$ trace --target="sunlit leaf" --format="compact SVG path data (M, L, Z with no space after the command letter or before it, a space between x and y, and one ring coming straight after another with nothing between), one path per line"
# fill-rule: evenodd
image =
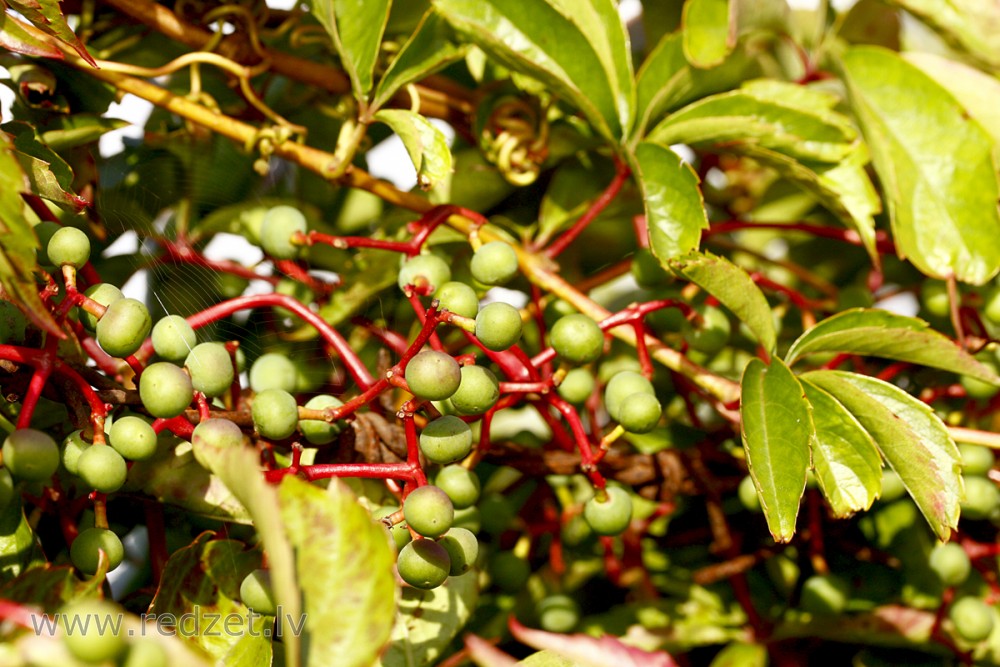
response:
M385 109L375 113L375 120L389 125L402 141L416 170L418 185L425 190L431 189L438 183L449 176L452 170L452 155L445 135L424 117L409 110L397 109Z
M942 35L946 40L988 66L995 69L1000 67L1000 6L991 0L890 0L891 4L897 5L923 20Z
M702 230L709 226L698 178L693 169L670 149L653 143L642 142L635 151L636 174L643 192L650 245L653 254L663 262L682 254L695 250L699 247Z
M26 18L39 29L46 33L55 37L74 49L86 62L96 67L96 63L82 42L75 34L69 26L60 6L62 0L6 0L6 3Z
M60 49L44 40L28 30L14 16L0 10L0 47L15 53L36 57L42 57L63 59L63 54Z
M685 3L683 18L683 38L684 52L689 62L696 67L704 68L718 65L735 47L738 35L729 0L689 0Z
M613 664L617 667L676 667L677 664L670 655L663 651L653 652L641 650L627 645L617 638L606 635L598 638L583 634L565 634L548 632L524 626L511 616L509 624L512 633L517 640L534 648L547 650L558 655L569 659L571 663L580 667L602 667Z
M963 63L930 53L922 52L909 52L904 54L905 59L919 68L947 90L982 126L992 137L995 143L1000 143L1000 82L997 78Z
M373 82L372 77L385 27L388 19L391 0L306 0L311 12L326 30L331 38L351 81L355 97L360 100L366 99Z

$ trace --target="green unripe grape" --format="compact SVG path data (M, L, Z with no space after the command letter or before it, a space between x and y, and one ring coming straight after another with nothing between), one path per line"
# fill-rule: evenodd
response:
M612 378L620 373L627 371L641 374L642 366L635 356L619 355L603 361L598 365L597 377L598 381L604 384L610 382Z
M397 568L400 576L405 582L414 587L426 590L435 588L443 584L449 575L451 567L449 556L445 548L433 540L427 539L419 539L406 544L399 552L397 559Z
M169 667L169 657L160 642L150 639L132 642L128 647L128 651L122 663L122 667Z
M703 319L698 327L686 321L682 334L685 340L690 348L708 355L714 354L722 349L729 340L731 332L731 324L725 313L720 309L713 306L704 306L697 309Z
M950 299L948 293L947 287L944 282L928 279L922 284L920 292L920 301L927 313L940 318L950 317Z
M617 420L624 429L632 433L647 433L655 428L660 418L662 411L662 407L656 397L646 392L637 392L626 397L619 407Z
M931 550L928 561L930 567L938 577L944 586L948 587L960 585L967 579L971 571L971 562L968 555L962 546L953 542L938 544Z
M231 386L235 377L232 357L224 344L217 342L208 342L197 345L193 348L185 360L185 367L190 375L193 388L209 397L215 397L224 394Z
M301 420L299 424L300 431L311 444L322 445L332 442L342 431L343 425L340 421L331 423L319 420ZM342 406L343 402L334 396L323 394L311 398L304 406L309 409L320 410Z
M992 468L995 462L995 458L992 449L984 446L962 443L958 445L961 457L963 474L973 476L985 476Z
M632 257L631 272L639 287L648 288L662 286L670 281L670 274L665 270L660 262L648 248L639 248Z
M811 576L804 582L801 597L801 608L811 614L828 616L839 615L844 611L850 596L850 585L842 578L833 574Z
M27 325L27 320L24 314L12 303L4 299L0 298L0 344L15 344L23 342Z
M603 502L596 496L585 503L583 516L596 534L607 536L613 536L621 534L628 526L631 521L632 513L632 501L628 492L618 486L607 486L607 499Z
M36 257L39 265L46 266L52 266L55 264L48 258L47 251L48 244L54 234L62 228L60 224L47 220L43 220L32 228L35 233L39 242L39 247L36 251Z
M504 592L513 594L521 591L525 585L531 573L531 567L527 560L516 555L510 551L504 551L494 554L489 563L488 568L493 583Z
M240 599L244 605L256 613L267 616L274 616L277 612L277 607L272 588L270 572L265 569L258 568L249 573L242 581L240 587Z
M986 319L991 323L995 325L1000 325L1000 287L992 287L984 296L984 303L981 311Z
M276 294L288 296L303 304L309 304L315 300L315 293L305 284L297 280L286 278L282 278L277 283L274 290ZM293 312L285 308L279 307L275 307L275 313L282 318L294 318Z
M295 431L298 424L298 408L294 397L287 392L279 389L269 389L257 394L251 407L251 416L258 433L264 437L275 440L282 440L292 435Z
M655 398L655 393L652 383L640 373L632 371L622 371L613 376L607 384L604 391L605 406L609 414L614 418L620 411L625 400L639 393L645 393Z
M405 289L409 284L419 288L429 288L431 293L439 287L449 282L451 277L451 268L445 260L433 254L420 255L404 260L400 268L397 283L400 289Z
M951 605L949 609L949 618L954 625L956 633L965 640L973 643L983 641L991 635L994 625L994 617L992 607L979 598L971 597L963 597Z
M149 413L155 417L168 419L179 415L192 403L194 391L190 377L180 367L168 362L157 362L147 367L140 376L139 391L143 405Z
M456 509L453 527L459 527L467 529L475 534L481 531L481 514L477 506L471 506L461 509Z
M119 288L108 283L98 283L88 288L84 293L89 298L106 307L117 301L124 299L124 295ZM84 327L90 332L94 332L98 325L98 318L94 315L88 312L80 310L80 320Z
M566 595L559 594L545 597L537 603L535 610L541 628L549 632L563 633L570 632L580 621L580 608L574 599Z
M962 517L974 520L987 519L992 517L1000 506L1000 492L994 482L984 477L970 475L964 477L965 497L960 503Z
M991 383L970 376L964 375L960 377L960 384L965 390L968 397L977 400L988 400L1000 392L1000 387Z
M404 520L388 528L384 519L397 512L399 508L391 506L385 506L376 510L373 514L373 518L379 521L382 526L387 527L388 532L398 550L400 549L412 540L412 536Z
M451 415L446 415L429 422L419 436L419 446L424 455L432 462L442 464L448 464L465 458L472 451L473 437L471 427L459 418Z
M89 259L91 248L90 240L84 232L74 227L62 227L51 236L46 248L46 253L50 262L57 267L67 265L78 269L85 265Z
M295 207L284 205L280 205L272 208L265 214L261 225L260 238L261 246L265 253L276 259L295 259L303 247L292 243L292 236L296 233L307 233L307 222L304 215Z
M505 351L520 340L522 329L522 321L519 311L511 305L501 302L494 302L483 307L476 317L475 335L482 345L492 351Z
M241 276L226 272L216 272L214 275L217 290L222 297L228 299L234 298L243 295L249 284L249 280Z
M314 393L322 387L329 381L331 373L326 358L319 359L299 353L290 358L295 369L295 389L293 393Z
M557 389L560 396L567 401L574 404L582 404L592 395L595 384L595 379L592 373L588 368L578 368L570 369Z
M435 485L442 489L449 497L456 511L472 507L479 500L481 485L478 477L475 473L460 465L454 464L442 468L435 478ZM458 521L457 513L454 521Z
M245 440L241 428L231 421L223 418L211 418L197 424L192 433L191 440L194 457L203 468L210 469L209 459L206 455L206 448L229 449L242 446Z
M152 328L151 337L153 347L156 354L168 361L177 362L184 361L197 343L196 335L194 330L184 317L176 315L169 315L160 319Z
M445 549L449 556L450 564L449 576L458 576L466 573L474 566L479 552L479 544L475 535L467 529L453 527L436 541Z
M901 498L906 494L906 490L902 480L896 472L888 468L884 468L882 472L882 483L880 495L880 500L884 502L890 502Z
M838 311L861 307L866 308L870 308L874 302L873 294L867 286L854 284L841 288L837 295L838 307Z
M6 509L11 503L16 495L14 483L11 473L4 467L0 467L0 510Z
M570 303L562 299L553 299L545 307L543 313L543 318L546 325L550 328L560 319L565 316L573 314L579 314L579 311Z
M143 303L134 299L124 298L110 304L102 317L98 320L96 328L96 338L102 349L113 357L125 358L137 351L151 331L152 323L148 310Z
M454 508L448 495L436 486L425 485L410 492L403 502L404 517L409 527L421 535L428 537L437 537L448 531L454 520Z
M271 389L278 389L290 393L296 391L297 377L297 371L292 361L285 355L278 353L266 353L260 357L252 364L249 374L249 383L254 392L259 393Z
M467 415L475 415L484 413L494 406L499 398L499 383L495 375L488 369L481 366L472 365L461 367L460 385L451 397L452 404L459 413Z
M581 545L594 534L590 526L581 514L575 514L562 524L560 531L560 537L561 541L565 546L574 547Z
M740 501L744 508L753 513L762 513L762 508L756 488L752 478L748 475L742 479L738 487L737 493Z
M437 291L435 295L439 302L439 308L469 318L475 318L479 310L479 299L474 289L465 283L450 281L443 284Z
M149 423L139 417L129 415L116 419L112 425L108 437L110 445L124 457L129 460L138 461L147 459L155 455L157 444L157 434Z
M99 664L113 661L127 650L128 645L125 633L120 630L116 620L123 612L115 605L106 601L95 598L75 601L61 609L58 615L62 632L62 642L73 657L80 661L91 664Z
M83 439L82 430L77 430L66 436L63 442L61 456L61 460L64 468L69 472L74 475L78 474L77 462L81 453L93 444Z
M470 265L470 270L474 279L485 285L493 286L505 284L515 277L518 271L518 262L516 253L511 245L502 241L493 241L483 245L473 253Z
M3 464L14 477L28 481L47 481L58 468L60 458L58 447L54 439L46 433L32 428L22 428L14 431L7 436L2 447Z
M597 323L587 316L577 313L564 316L555 323L550 331L549 342L559 357L568 362L575 364L586 364L599 358L603 350L604 340L604 335Z
M457 361L448 354L432 350L425 350L414 356L406 365L404 377L410 390L415 396L428 400L441 401L453 396L458 389L463 377L462 370Z
M113 570L121 563L124 557L124 548L121 541L113 531L101 528L89 528L79 533L72 543L70 550L70 558L73 564L77 569L86 574L94 574L98 568L99 550L103 550L107 556L109 561L108 570Z
M77 463L78 475L85 484L102 493L112 493L118 490L126 480L128 470L124 458L112 446L90 446L80 454Z

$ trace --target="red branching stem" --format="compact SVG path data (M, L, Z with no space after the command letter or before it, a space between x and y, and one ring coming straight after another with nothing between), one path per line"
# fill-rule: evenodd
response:
M184 439L190 439L195 426L182 415L174 417L167 419L160 418L155 420L152 425L155 432L159 433L164 430L168 430L177 436Z
M748 222L736 220L729 220L712 224L709 229L703 231L703 236L708 236L742 230L752 230L779 229L785 231L799 231L820 237L833 239L859 246L863 244L861 237L855 230L844 229L804 222ZM886 232L879 230L876 234L876 250L883 254L895 254L895 246Z
M649 233L646 216L643 214L634 215L632 221L638 247L645 249L649 247Z
M537 368L542 367L543 364L550 363L557 356L553 347L548 347L543 350L531 358L531 366Z
M352 319L352 323L366 330L379 340L391 350L399 355L404 354L410 343L402 336L392 330L377 326L373 321L363 317L359 316Z
M199 423L207 420L211 417L210 404L206 396L201 392L196 392L196 400L199 416Z
M29 428L33 414L45 385L48 380L52 370L52 366L47 355L41 363L36 366L28 387L27 391L22 402L22 407L17 420L17 429Z
M40 613L39 611L22 605L11 600L0 599L0 619L10 622L22 628L36 632L45 627L40 620L36 620ZM54 619L50 619L51 627L55 627L56 624Z
M896 362L891 364L881 371L876 377L881 380L890 381L900 373L911 367L912 364L905 362Z
M300 467L296 469L286 468L264 472L265 480L270 483L279 483L283 477L289 474L296 474L308 481L338 477L351 477L381 479L396 479L416 483L419 468L415 468L407 462L399 463L353 463L319 464Z
M616 173L609 185L578 220L555 241L545 249L545 255L550 258L554 258L564 251L614 199L618 194L631 172L628 166L622 161L616 158Z
M467 331L462 330L468 341L480 349L488 359L496 364L507 377L514 381L519 381L537 378L537 373L533 373L531 362L523 351L516 345L505 351L498 352L487 349L474 335Z
M615 545L614 538L606 536L601 536L600 539L604 554L604 564L606 573L611 583L617 586L620 585L620 581L622 573L622 564L615 551Z
M427 485L427 481L423 471L420 465L420 458L419 439L417 434L415 421L412 413L405 415L403 419L404 423L404 429L407 447L407 464L410 465L414 472L413 477L415 485L407 484L404 490L404 498L417 486Z
M290 278L304 285L310 290L316 294L325 296L328 295L340 285L339 279L337 282L328 282L318 279L312 275L297 262L292 260L274 260L275 267Z
M210 260L185 243L175 242L165 238L158 241L164 249L164 254L154 260L153 264L175 264L182 263L195 265L210 269L216 272L226 273L250 280L262 280L275 285L281 279L277 276L262 275L239 263L231 260Z
M499 382L499 389L501 393L530 393L547 394L551 389L552 385L551 380L546 381L522 382Z
M584 473L588 475L593 485L599 489L605 489L605 480L602 475L597 469L591 444L582 422L575 408L557 394L549 393L545 397L548 402L559 411L569 425L575 440L576 446L581 456L581 467Z
M427 320L426 311L420 299L420 297L415 291L407 290L406 295L421 325L426 326ZM428 339L431 348L436 351L444 351L443 346L438 336L433 330Z
M159 502L145 501L143 504L149 542L150 563L154 585L159 582L169 556L166 540L166 532L163 509Z
M567 432L562 422L553 415L550 410L550 405L547 400L539 399L530 402L533 407L537 410L552 431L553 441L564 451L570 452L576 449L575 439ZM502 398L498 405L499 407L507 399L511 404L516 402L517 396L510 395Z

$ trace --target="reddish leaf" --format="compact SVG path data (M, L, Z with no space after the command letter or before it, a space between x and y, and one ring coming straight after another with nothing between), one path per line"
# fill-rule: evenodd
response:
M584 667L600 667L613 664L617 667L677 667L677 663L665 652L649 652L628 646L615 637L605 635L598 638L583 634L568 635L527 628L511 616L509 622L509 628L518 641L538 649L547 649L571 660Z

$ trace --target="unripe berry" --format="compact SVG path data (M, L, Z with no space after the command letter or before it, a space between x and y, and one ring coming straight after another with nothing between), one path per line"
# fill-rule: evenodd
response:
M197 343L195 332L186 319L177 315L169 315L158 320L152 329L151 337L154 350L163 359L174 362L179 362L185 359Z
M595 379L592 372L586 368L572 368L566 375L560 384L557 390L560 396L567 401L574 404L583 404L591 395L595 385Z
M307 223L304 215L297 209L291 206L282 205L271 208L265 215L261 224L260 239L262 249L270 256L277 259L295 259L301 251L301 246L292 243L292 236L296 233L305 233L307 229Z
M342 431L343 425L340 421L331 423L319 420L301 420L298 426L307 440L313 445L323 445L332 442ZM324 394L313 397L305 404L305 408L321 410L340 406L344 404L336 397Z
M279 389L292 394L296 389L296 380L297 372L293 363L288 357L283 354L273 352L264 354L255 361L251 367L249 378L250 385L254 392L258 393L271 389Z
M499 398L499 384L495 375L488 369L481 366L472 365L461 367L460 382L458 388L451 397L452 404L459 413L467 415L483 414L495 405Z
M108 441L112 447L127 459L137 461L148 459L155 454L157 445L157 434L149 423L140 417L130 415L116 418L108 435Z
M682 332L684 338L691 349L710 355L714 354L723 348L728 341L731 333L731 324L727 315L719 308L712 306L702 306L697 309L701 316L701 321L699 325L692 325L689 321L685 321Z
M50 261L56 266L68 265L78 269L85 265L89 259L91 248L90 240L83 231L74 227L62 227L52 235L47 245L46 252Z
M193 388L209 397L220 396L228 390L234 381L233 359L223 343L215 342L207 342L195 346L188 355L185 361L185 367L189 372Z
M114 493L125 483L128 470L124 458L112 446L96 445L88 448L82 452L77 462L78 474L82 481L91 488L102 493Z
M457 417L451 415L447 415L429 422L419 436L419 445L426 458L435 463L446 464L463 459L468 455L472 448L473 436L469 425Z
M512 246L504 241L493 241L483 245L474 253L469 267L474 279L485 285L501 285L510 281L518 273L518 265L517 256Z
M996 483L987 478L978 476L969 475L964 477L965 496L960 505L962 518L975 520L988 519L995 515L1000 505L1000 492L997 488Z
M474 289L465 283L450 281L443 284L434 295L439 301L439 308L469 318L475 318L479 309L479 300Z
M602 502L597 495L584 504L584 517L596 534L607 536L613 536L622 533L629 525L632 515L632 501L628 492L618 486L608 486L606 490L607 499Z
M58 447L53 438L44 432L29 428L22 428L14 431L7 436L2 447L3 464L15 478L30 481L47 481L58 468L60 458Z
M549 632L565 633L573 630L579 622L580 616L580 608L574 599L566 595L551 595L540 600L536 606L536 612L540 627Z
M420 255L404 260L399 271L397 282L400 289L404 289L409 285L422 289L429 289L431 293L448 282L451 277L451 269L445 260L433 254Z
M428 485L420 487L408 494L403 504L404 517L408 525L419 534L428 537L437 537L445 533L452 525L454 518L454 509L450 499L444 491L437 487Z
M210 418L198 424L192 432L191 441L195 459L206 469L210 469L209 460L205 453L207 448L226 449L240 447L244 442L245 438L240 428L232 421L222 418Z
M479 499L481 486L478 476L473 472L458 464L445 466L437 475L435 479L435 485L442 489L450 498L455 509L460 510L473 506Z
M111 356L123 358L136 352L150 332L152 325L150 314L144 304L134 299L124 298L110 304L104 314L98 321L96 328L96 336L101 348Z
M180 415L190 404L193 399L193 388L190 377L179 367L168 362L157 362L147 367L142 373L139 383L139 392L143 405L149 413L155 417L167 419Z
M501 302L495 302L487 305L481 309L476 317L475 335L482 345L491 351L503 351L517 343L521 336L522 328L522 322L519 311L511 305Z
M968 642L977 643L986 639L991 635L994 625L994 613L992 607L979 598L971 597L963 597L952 604L949 610L949 618L954 625L956 633Z
M622 401L618 411L617 420L624 429L632 433L646 433L652 430L658 423L663 409L656 397L646 392L639 391L628 396Z
M274 616L277 612L277 607L272 588L269 570L259 568L249 573L242 581L240 587L240 599L244 605L256 613L267 616Z
M62 640L71 655L79 661L90 664L102 664L112 662L125 652L128 646L125 635L120 629L116 619L121 617L122 612L116 605L103 600L93 598L82 600L77 600L62 608L58 614L62 631Z
M124 295L119 288L108 283L98 283L85 290L84 294L94 301L106 307L115 302L124 299ZM81 310L80 315L80 321L88 331L93 332L96 330L98 319L95 315Z
M452 396L459 387L463 377L462 370L457 362L449 355L442 352L426 350L417 354L407 363L404 375L406 381L411 391L415 396L429 400L443 400Z
M655 397L655 392L652 383L640 373L632 371L623 371L614 375L608 382L604 391L605 406L611 418L616 418L627 398L639 393L644 393Z
M504 592L513 594L521 591L525 585L531 573L531 566L526 560L509 551L504 551L494 554L489 563L488 569L494 584Z
M591 362L597 359L603 351L604 337L603 333L597 324L589 317L579 313L563 316L553 325L548 340L558 356L569 363L578 364L583 364Z
M70 552L70 558L74 566L85 574L94 574L98 568L99 550L103 550L107 556L109 561L108 571L115 570L124 558L124 548L118 536L111 530L99 528L90 528L79 533L71 545Z
M844 611L850 596L850 586L842 577L832 574L810 576L803 584L801 599L801 605L802 609L815 615L835 616L840 614Z
M379 524L387 528L389 535L393 541L397 550L400 549L412 540L412 536L404 520L390 527L387 527L385 519L398 511L399 507L385 506L376 510L372 515L374 519L378 520Z
M432 539L419 539L406 544L400 551L397 558L397 568L400 576L405 582L414 587L427 590L435 588L444 583L448 576L451 568L450 559L446 549Z
M971 569L971 562L968 555L962 546L953 542L938 544L931 550L928 561L930 567L938 577L944 586L950 587L962 584L969 576Z
M478 541L474 534L467 529L453 527L436 541L447 551L450 561L449 576L458 576L464 574L474 566L479 552L479 546Z
M251 407L251 415L256 429L263 437L275 440L282 440L292 435L295 431L298 424L298 413L296 401L292 395L279 389L270 389L257 394Z

